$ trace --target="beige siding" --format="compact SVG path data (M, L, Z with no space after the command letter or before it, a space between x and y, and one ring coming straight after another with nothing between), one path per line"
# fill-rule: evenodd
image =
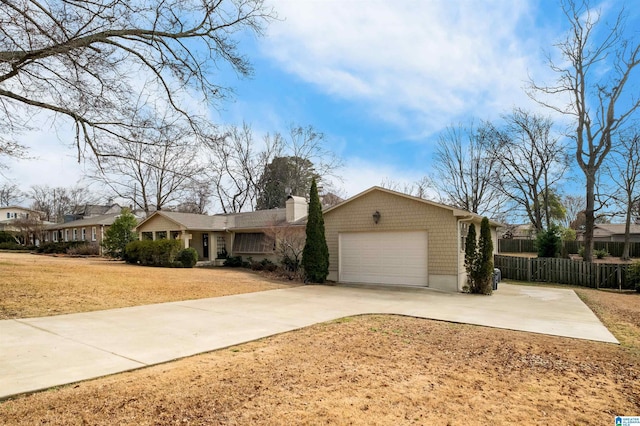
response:
M451 276L455 278L458 274L458 265L457 220L452 211L415 200L380 191L373 191L328 212L325 216L325 233L330 255L329 263L330 279L337 279L338 271L338 233L343 232L367 232L411 230L423 230L428 232L428 245L429 249L428 262L430 275L438 275ZM379 211L381 216L379 223L375 224L372 216L375 211Z
M181 227L176 223L160 215L155 215L140 226L139 225L136 229L138 233L145 232L169 231L176 230L181 230L185 229Z

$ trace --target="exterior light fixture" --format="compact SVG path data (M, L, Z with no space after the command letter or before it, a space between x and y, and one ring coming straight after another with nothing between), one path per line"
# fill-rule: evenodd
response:
M379 211L375 211L372 216L375 224L379 224L378 223L381 217L381 215Z

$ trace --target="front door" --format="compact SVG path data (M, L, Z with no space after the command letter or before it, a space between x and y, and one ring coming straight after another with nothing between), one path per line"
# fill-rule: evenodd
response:
M202 238L203 244L203 257L204 259L208 259L209 257L209 235L207 234L203 234Z

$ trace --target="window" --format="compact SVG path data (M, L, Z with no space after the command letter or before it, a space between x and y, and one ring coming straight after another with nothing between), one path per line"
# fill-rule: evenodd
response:
M176 240L181 239L181 231L171 231L171 239L175 239Z
M81 237L82 241L86 241L86 229L84 228L82 228L81 233Z
M6 213L7 217L7 218L11 218L11 213L9 212Z
M235 235L233 246L234 253L266 253L274 251L275 245L274 240L263 233L239 233Z
M75 227L73 230L73 241L76 241L77 239L77 230Z
M153 233L151 232L142 232L141 240L153 240Z
M92 241L96 241L97 237L96 227L92 227Z
M167 232L165 231L157 231L156 234L156 239L158 240L167 239Z
M69 230L67 229L65 229L64 234L65 235L64 238L65 242L68 241L69 241Z
M60 232L56 230L52 232L52 236L53 242L57 242L58 240L58 232Z
M217 236L216 241L217 252L217 256L218 258L222 258L226 257L227 253L226 246L226 241L224 237L222 236Z

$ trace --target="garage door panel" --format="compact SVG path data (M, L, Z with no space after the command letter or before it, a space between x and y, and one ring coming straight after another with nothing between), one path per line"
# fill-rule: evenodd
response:
M340 255L339 262L339 281L346 282L392 284L426 286L428 282L427 265L427 233L420 231L414 232L345 233L340 234L339 239Z

